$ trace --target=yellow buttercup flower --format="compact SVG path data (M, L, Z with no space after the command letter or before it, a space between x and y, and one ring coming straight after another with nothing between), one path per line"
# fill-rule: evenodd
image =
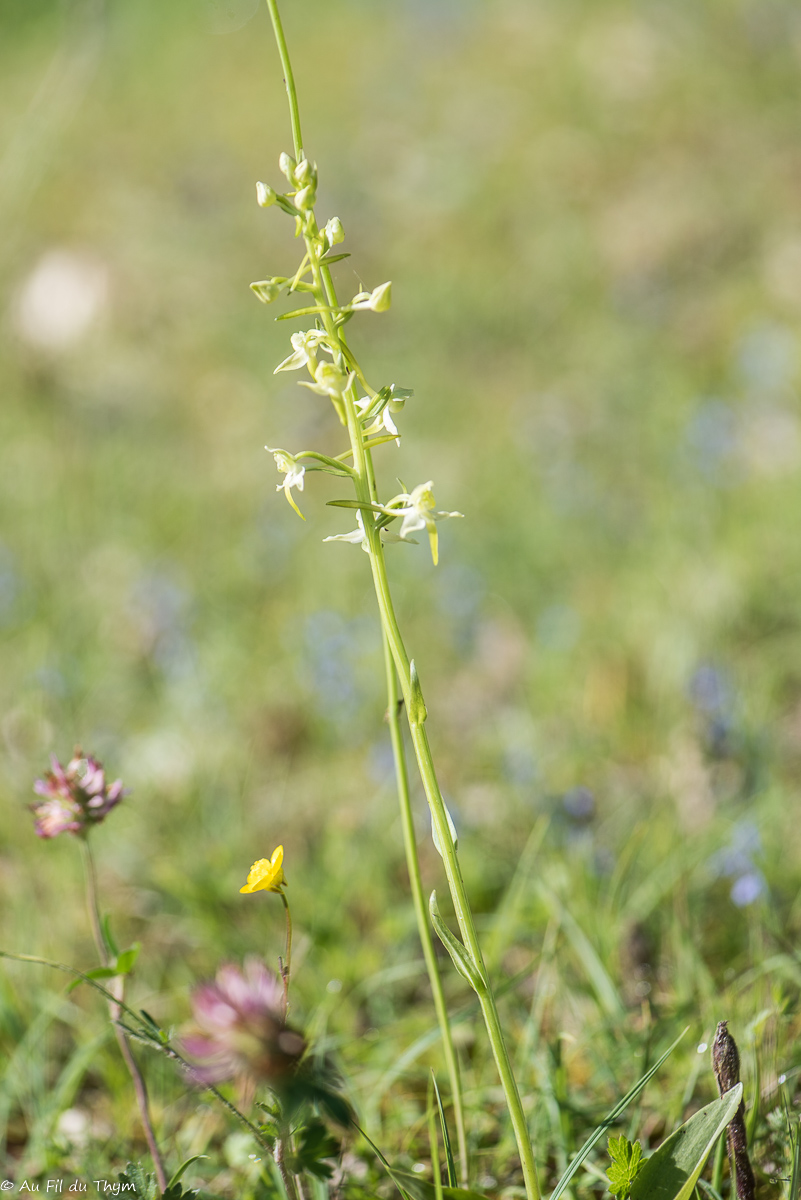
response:
M239 889L241 893L251 893L261 890L268 890L282 895L282 888L288 884L282 869L283 855L283 846L279 846L274 851L270 859L261 859L254 863L249 872L246 885Z

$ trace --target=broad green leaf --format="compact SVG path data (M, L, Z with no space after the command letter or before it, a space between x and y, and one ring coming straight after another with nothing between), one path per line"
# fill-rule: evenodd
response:
M632 1144L623 1134L618 1137L609 1137L608 1148L611 1160L611 1165L606 1172L610 1182L608 1189L612 1195L616 1195L622 1198L629 1196L634 1181L642 1166L642 1147L638 1140Z
M140 1163L128 1162L125 1172L118 1174L118 1179L123 1186L133 1185L133 1194L137 1200L158 1200L160 1192L154 1175L145 1172Z
M689 1200L708 1157L718 1138L734 1116L742 1099L742 1084L737 1084L733 1089L698 1112L668 1138L647 1161L635 1180L631 1193L631 1200Z
M116 974L121 975L129 974L133 968L137 960L141 947L141 943L135 943L118 956L115 966Z

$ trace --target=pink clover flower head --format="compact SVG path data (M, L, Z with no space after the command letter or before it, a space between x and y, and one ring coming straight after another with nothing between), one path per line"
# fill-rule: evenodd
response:
M76 747L73 757L65 768L55 756L51 757L51 770L45 773L44 778L35 780L34 790L43 800L30 806L35 817L37 835L44 838L52 838L66 832L78 835L85 834L91 825L101 822L127 793L120 779L107 786L102 764L91 756L84 756L80 748Z
M192 1003L196 1029L182 1039L187 1053L200 1062L193 1069L196 1078L205 1084L237 1078L265 1083L277 1091L292 1078L305 1050L304 1038L286 1024L283 1009L283 987L281 981L258 959L252 956L245 960L243 970L232 964L221 965L214 981L199 985L193 992Z

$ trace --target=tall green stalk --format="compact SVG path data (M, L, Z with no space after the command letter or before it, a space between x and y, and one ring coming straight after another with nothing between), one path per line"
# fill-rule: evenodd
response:
M463 943L458 943L432 908L432 919L455 964L476 991L505 1096L520 1157L528 1200L539 1200L540 1195L534 1158L525 1115L501 1027L495 1000L482 955L447 813L438 783L425 727L426 709L417 672L405 648L393 606L376 511L391 518L392 513L378 504L372 459L357 408L356 378L366 383L345 340L336 293L327 264L321 260L326 252L313 212L313 187L310 201L298 202L298 230L303 234L307 255L296 281L309 270L312 281L302 286L315 303L303 313L317 313L336 366L348 383L330 395L348 432L353 468L344 467L344 455L330 463L352 478L385 639L395 672L387 672L390 697L399 682L418 767L430 810ZM288 94L296 159L300 164L303 154L296 89L276 0L267 0ZM416 849L412 841L411 854L407 843L407 861L416 865L410 871L412 890L427 964L426 940L430 941L422 900ZM403 748L397 736L393 736L402 813L408 805L408 785L404 785L405 763L397 755ZM450 1042L448 1021L440 991L431 980L442 1030L444 1046ZM314 177L310 168L304 178Z

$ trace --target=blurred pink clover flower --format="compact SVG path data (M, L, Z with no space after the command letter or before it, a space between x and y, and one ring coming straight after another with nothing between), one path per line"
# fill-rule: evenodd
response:
M218 970L214 981L200 984L192 994L193 1015L197 1030L183 1037L183 1045L189 1056L200 1061L192 1070L199 1082L212 1083L238 1078L265 1083L276 1090L291 1081L307 1045L301 1034L287 1026L284 1015L283 983L258 959L251 955L245 961L242 969L232 964L224 964Z
M110 785L106 783L105 774L102 764L91 756L85 756L80 748L76 747L73 757L64 768L55 755L51 757L51 770L34 782L34 790L42 799L30 806L35 818L36 833L40 837L50 839L67 832L77 835L85 835L91 825L100 823L128 792L119 779Z

